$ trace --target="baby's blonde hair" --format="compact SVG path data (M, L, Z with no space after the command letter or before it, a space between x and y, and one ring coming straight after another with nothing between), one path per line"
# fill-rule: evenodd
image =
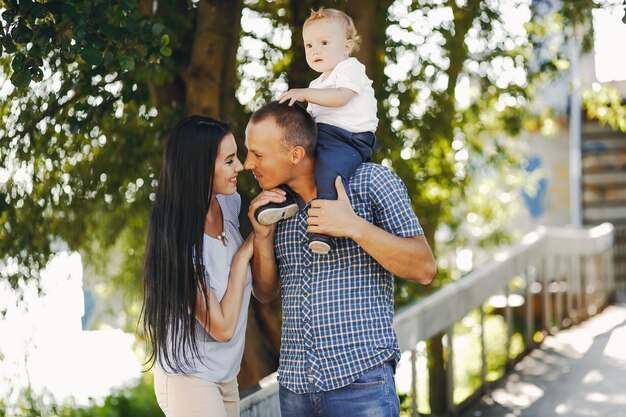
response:
M361 41L361 37L357 32L352 18L345 13L337 9L320 7L318 10L312 10L310 15L303 24L303 28L316 21L324 19L335 19L342 23L345 31L346 37L348 40L352 40L353 46L350 53L358 51Z

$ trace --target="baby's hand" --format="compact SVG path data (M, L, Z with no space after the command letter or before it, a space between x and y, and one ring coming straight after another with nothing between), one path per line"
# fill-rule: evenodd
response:
M289 106L293 105L296 101L303 102L308 101L307 98L308 88L302 88L300 89L292 89L280 95L278 99L279 103L282 103L289 100Z

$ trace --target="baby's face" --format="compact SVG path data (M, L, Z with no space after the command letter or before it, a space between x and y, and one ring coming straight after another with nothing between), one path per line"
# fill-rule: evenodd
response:
M347 39L342 22L336 19L328 18L323 19L314 21L303 28L303 38L305 47L306 59L308 65L317 72L324 73L332 71L338 63L348 58L352 48L353 42Z

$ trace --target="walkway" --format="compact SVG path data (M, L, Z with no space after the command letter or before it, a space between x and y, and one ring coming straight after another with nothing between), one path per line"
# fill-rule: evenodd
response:
M578 325L547 338L540 349L534 351L516 365L512 373L493 387L479 402L463 413L461 417L550 417L555 416L578 417L626 417L626 304L622 298L618 304L608 307L600 314Z

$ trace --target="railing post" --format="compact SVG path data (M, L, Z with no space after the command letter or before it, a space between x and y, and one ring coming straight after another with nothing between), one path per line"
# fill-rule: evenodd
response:
M572 291L576 300L575 305L571 308L573 308L572 324L577 324L580 320L581 311L582 307L582 290L580 268L580 263L579 258L575 255L570 255L569 260L570 258L571 281L572 285Z
M581 266L581 296L582 312L582 316L581 320L584 320L589 317L588 296L588 269L587 260L585 256L579 256L579 263Z
M554 260L554 276L555 280L554 284L555 292L555 309L556 329L558 330L562 328L563 316L563 305L562 282L563 284L562 275L563 272L562 267L562 256L557 256Z
M547 257L543 257L541 264L541 269L540 271L543 289L543 314L544 328L546 332L550 333L551 327L551 314L550 291L549 287L550 281L550 268L548 267L550 263L550 259Z
M607 249L606 253L607 261L606 259L607 265L607 274L609 297L609 302L613 301L615 298L616 286L615 282L614 259L614 245Z
M598 301L596 305L598 310L604 307L608 302L608 283L606 277L606 266L604 252L597 254L596 257L598 266L597 269L597 289L598 295L596 298Z
M411 411L411 417L419 417L417 403L418 393L416 363L417 365L417 351L414 347L411 351Z
M526 343L525 350L527 350L534 345L533 332L534 334L534 293L532 287L536 277L536 269L534 274L530 274L529 271L530 268L526 268L528 269L524 272L524 276L526 283L525 293L526 301L525 299L526 313ZM531 276L533 277L532 282L531 281Z
M482 305L479 307L480 313L480 333L481 355L481 371L480 375L481 381L481 387L483 391L485 391L486 375L486 366L487 368L486 359L486 347L485 324L485 315L484 308Z
M510 367L510 348L511 340L513 332L513 324L511 307L509 301L510 292L510 288L508 284L505 288L505 318L507 329L507 337L505 343L505 349L506 355L505 368L508 370Z
M446 361L446 383L447 393L446 397L447 401L447 408L448 412L447 415L454 416L456 415L456 408L454 402L454 368L453 364L454 358L453 337L453 333L454 323L447 331L446 333L448 349L448 353Z

